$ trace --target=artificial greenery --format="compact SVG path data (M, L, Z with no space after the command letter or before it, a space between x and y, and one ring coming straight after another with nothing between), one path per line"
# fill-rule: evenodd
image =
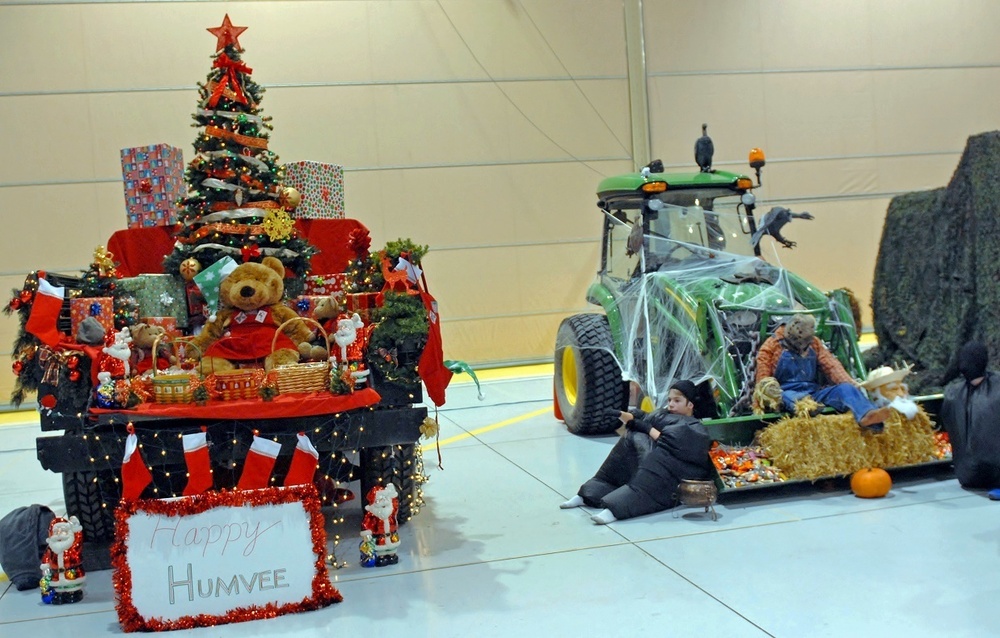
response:
M418 384L417 361L426 341L429 329L425 308L419 296L402 293L385 292L383 306L375 311L376 326L369 340L368 359L370 366L376 369L387 380Z
M258 261L268 255L277 256L294 275L285 279L285 289L290 298L302 293L303 280L316 249L294 231L290 236L273 238L261 227L263 215L282 202L284 172L277 155L266 148L270 118L259 115L264 88L255 82L241 59L242 50L237 44L229 43L215 55L215 61L205 83L198 83L200 100L192 117L199 132L194 141L195 155L184 173L189 195L181 199L176 248L164 259L164 272L178 277L180 265L185 259L194 257L205 269L226 255L240 261L246 261L245 254ZM245 212L229 215L233 211L259 210L260 216L247 216Z
M414 244L409 238L401 238L396 240L387 242L384 251L391 264L394 265L398 262L400 255L405 252L409 255L408 261L413 264L419 266L423 257L429 250L429 246Z
M381 269L381 261L378 253L368 253L362 256L356 257L350 261L347 267L345 281L343 287L344 293L380 292L384 286L384 280Z

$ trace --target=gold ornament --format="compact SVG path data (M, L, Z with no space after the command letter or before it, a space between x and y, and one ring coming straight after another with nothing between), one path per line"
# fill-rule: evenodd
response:
M115 265L113 259L114 255L107 250L105 246L101 245L95 248L94 255L94 264L97 268L99 275L103 277L111 276L112 277L117 276Z
M279 194L279 203L287 210L294 210L301 204L301 194L294 187L283 187Z
M264 230L272 241L282 241L287 239L291 236L294 225L294 220L290 217L286 211L278 209L270 209L265 215L262 224Z
M196 258L187 258L180 264L179 271L180 274L185 281L190 281L201 271L201 264Z

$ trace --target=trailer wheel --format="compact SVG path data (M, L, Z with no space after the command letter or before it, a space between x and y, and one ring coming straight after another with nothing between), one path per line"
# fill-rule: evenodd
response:
M120 485L115 482L115 471L98 471L96 472L75 472L62 474L63 486L67 514L78 518L83 529L83 536L86 542L109 542L113 540L115 524L114 511L121 497Z
M577 434L604 434L612 432L621 424L608 416L610 410L626 410L628 399L628 384L623 381L621 370L613 354L614 346L609 324L605 315L581 314L569 317L561 323L557 335L554 365L555 395L558 410L570 431Z

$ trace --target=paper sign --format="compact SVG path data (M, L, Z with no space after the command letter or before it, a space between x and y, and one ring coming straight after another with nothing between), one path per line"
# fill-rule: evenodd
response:
M317 608L340 600L340 593L330 584L325 565L325 530L314 486L308 485L294 487L214 493L176 499L139 501L122 504L116 514L115 579L119 618L125 631L169 629L240 621Z

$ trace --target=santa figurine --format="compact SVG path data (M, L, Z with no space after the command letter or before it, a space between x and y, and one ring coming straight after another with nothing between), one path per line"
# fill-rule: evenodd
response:
M339 347L339 356L332 356L330 361L339 362L342 368L349 370L356 386L364 385L370 373L366 368L364 362L364 355L367 348L370 331L363 322L357 312L349 317L345 314L339 315L332 341Z
M400 543L397 530L398 493L393 483L382 486L374 486L368 493L362 525L361 538L362 566L370 566L370 554L373 548L375 556L374 566L384 566L398 563L397 549Z
M117 392L118 382L123 381L129 377L131 372L130 365L132 340L128 327L124 327L118 332L111 332L106 335L105 345L97 359L97 382L95 390L95 407L106 409L115 409L125 407L123 403L118 400Z
M49 535L46 540L48 548L45 552L41 566L43 576L40 582L42 601L47 604L65 604L79 602L83 597L83 588L86 578L82 565L82 528L76 516L56 517L50 522Z
M131 372L130 366L132 338L128 327L123 327L119 332L108 334L105 339L105 347L101 349L102 354L98 360L98 381L103 384L113 380L127 379Z

